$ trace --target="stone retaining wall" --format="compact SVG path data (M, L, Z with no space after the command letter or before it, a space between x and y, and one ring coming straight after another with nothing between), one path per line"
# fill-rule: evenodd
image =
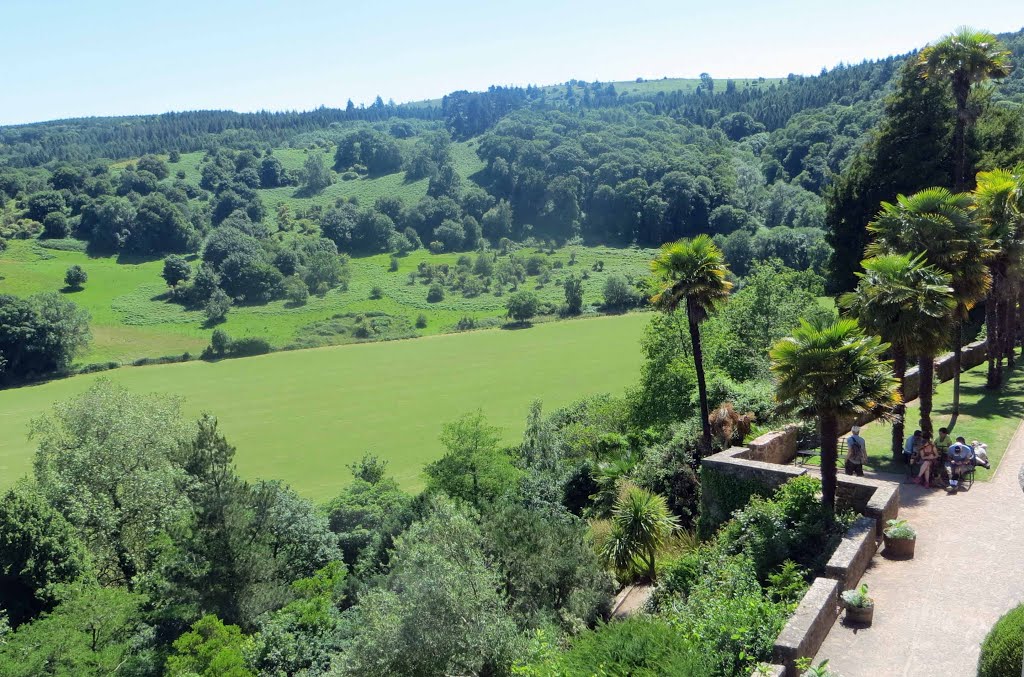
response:
M797 673L795 663L800 658L815 655L828 634L839 613L840 581L828 578L816 578L805 594L798 607L776 639L773 651L773 661L784 665L786 677L795 677Z
M850 528L826 565L825 577L839 581L842 590L847 590L855 587L866 570L878 548L878 542L876 538L875 520L870 517L862 516L856 520Z

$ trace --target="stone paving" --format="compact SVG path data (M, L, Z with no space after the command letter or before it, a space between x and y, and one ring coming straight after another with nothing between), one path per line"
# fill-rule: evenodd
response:
M873 624L867 628L848 627L840 615L813 663L828 659L830 667L844 677L974 677L981 642L999 616L1024 601L1024 493L1018 479L1019 471L1024 479L1024 424L1018 428L994 476L987 482L975 482L970 491L953 494L941 489L925 489L914 484L902 483L900 517L908 520L919 532L914 559L896 562L878 554L863 578L876 605ZM880 479L904 480L892 475L877 475Z

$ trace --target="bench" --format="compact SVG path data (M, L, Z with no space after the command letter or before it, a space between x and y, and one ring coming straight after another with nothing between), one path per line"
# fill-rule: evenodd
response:
M798 465L803 465L809 458L820 457L820 449L814 449L812 450L797 450L797 461ZM845 458L846 450L846 439L844 436L840 441L837 451L837 464L843 463Z

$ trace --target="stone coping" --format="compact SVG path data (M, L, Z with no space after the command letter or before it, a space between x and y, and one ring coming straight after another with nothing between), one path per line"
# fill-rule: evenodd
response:
M862 516L855 521L848 530L826 565L825 576L839 581L844 591L855 587L866 570L878 547L878 542L875 537L876 520L867 516Z
M773 660L785 667L785 677L796 677L796 659L815 655L828 634L839 613L840 581L828 578L816 578L805 594L794 613L776 639L773 649Z

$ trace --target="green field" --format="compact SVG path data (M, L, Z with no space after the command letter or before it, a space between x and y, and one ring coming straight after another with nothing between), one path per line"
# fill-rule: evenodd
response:
M345 466L369 450L390 461L390 470L406 488L419 487L421 466L442 453L438 437L442 424L479 407L493 424L500 426L508 443L519 439L531 400L541 398L547 412L587 395L605 392L619 394L638 377L642 357L637 343L649 315L638 313L544 324L521 330L488 330L428 338L277 353L264 356L213 363L200 362L121 369L101 375L86 375L0 392L0 485L9 485L30 470L32 445L26 438L28 422L56 402L81 392L98 377L106 377L137 392L165 392L184 396L186 413L194 416L205 410L217 415L229 440L238 447L236 462L245 477L282 479L313 500L330 498L350 478Z
M185 353L199 354L208 343L211 331L201 310L188 310L161 297L167 289L160 275L163 260L121 263L117 257L91 257L80 251L49 250L35 240L11 241L7 250L0 253L0 292L23 296L39 292L61 290L66 268L78 263L90 274L84 289L66 296L89 311L94 341L78 362L120 361ZM338 314L382 313L403 320L411 329L420 313L428 316L427 328L413 330L416 336L450 332L463 316L477 319L505 317L504 298L485 293L471 299L451 291L442 302L426 302L427 286L419 282L409 285L408 275L421 261L454 266L461 253L433 255L421 249L400 260L398 272L389 272L390 256L385 254L351 260L352 278L348 291L332 290L323 297L311 296L308 305L290 308L283 299L265 305L234 307L222 327L234 337L262 336L278 347L313 338L323 344L353 342L352 335L324 336L314 323L325 323ZM565 297L559 282L570 273L589 276L584 283L585 304L600 304L604 282L613 272L635 277L646 273L652 250L577 247L577 264L569 266L570 251L566 248L546 257L553 266L560 262L562 269L552 268L550 281L538 289L539 278L530 278L525 286L535 291L542 300L559 304ZM380 287L384 295L379 299L369 299L372 288ZM591 270L597 261L605 262L602 271ZM536 251L524 248L519 255L525 257Z

